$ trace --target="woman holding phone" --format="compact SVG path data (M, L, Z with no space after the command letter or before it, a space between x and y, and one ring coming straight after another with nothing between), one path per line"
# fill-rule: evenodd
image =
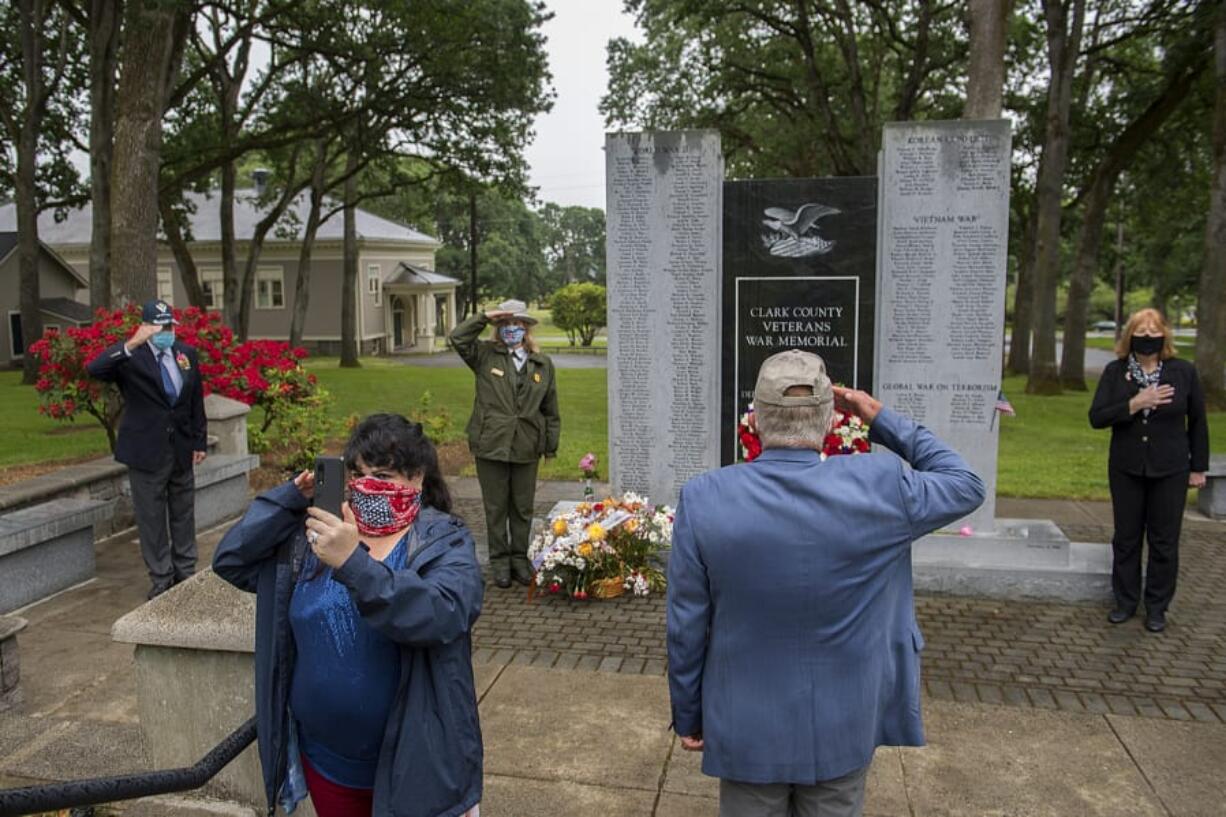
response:
M471 663L471 629L481 610L483 584L472 537L462 521L450 514L450 496L438 467L436 451L418 425L396 414L369 416L356 427L344 451L349 496L339 515L312 504L316 475L308 471L256 498L241 521L226 534L213 557L215 573L241 589L257 593L256 692L259 748L268 803L290 810L309 793L318 817L476 817L482 792L482 746Z

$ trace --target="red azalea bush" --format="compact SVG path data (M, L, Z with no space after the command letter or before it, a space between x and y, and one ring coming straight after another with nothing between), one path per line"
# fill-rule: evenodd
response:
M282 341L252 340L236 345L232 330L225 324L220 314L191 307L183 310L175 309L177 339L196 349L205 395L217 393L263 410L261 427L250 429L253 451L262 452L281 447L294 449L312 459L322 445L326 424L327 394L301 365L308 352ZM123 402L117 386L91 379L85 365L113 345L129 338L140 323L140 306L133 304L113 311L99 309L92 324L59 332L50 329L29 350L40 362L39 378L35 387L41 398L40 414L69 422L82 415L93 416L106 430L112 451ZM308 438L320 437L317 446Z

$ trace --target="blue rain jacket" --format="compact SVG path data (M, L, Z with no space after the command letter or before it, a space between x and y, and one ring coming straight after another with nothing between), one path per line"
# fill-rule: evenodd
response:
M349 589L362 616L369 624L402 646L400 682L381 748L374 786L374 817L456 817L481 800L483 755L471 661L471 629L482 608L483 584L471 534L459 519L424 506L414 526L420 541L403 570L392 570L359 548L333 575ZM259 751L270 815L278 801L288 810L305 796L288 697L295 654L288 613L295 572L307 549L304 524L309 502L290 481L255 498L243 519L227 532L214 554L213 568L218 575L243 590L256 593L255 693Z

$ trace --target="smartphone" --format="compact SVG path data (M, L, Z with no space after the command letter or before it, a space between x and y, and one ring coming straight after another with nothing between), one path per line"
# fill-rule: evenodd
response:
M338 517L342 516L342 507L344 488L344 467L342 458L330 456L321 456L316 458L315 467L314 505L327 511Z

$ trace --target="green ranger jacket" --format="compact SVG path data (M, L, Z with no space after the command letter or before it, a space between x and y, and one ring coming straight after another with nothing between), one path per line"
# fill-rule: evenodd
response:
M475 457L506 462L533 462L542 455L549 457L556 455L559 442L560 428L554 366L549 356L530 352L521 372L517 371L509 350L501 343L478 339L489 322L484 313L478 313L455 328L449 337L451 344L476 376L474 407L467 428L469 447Z

